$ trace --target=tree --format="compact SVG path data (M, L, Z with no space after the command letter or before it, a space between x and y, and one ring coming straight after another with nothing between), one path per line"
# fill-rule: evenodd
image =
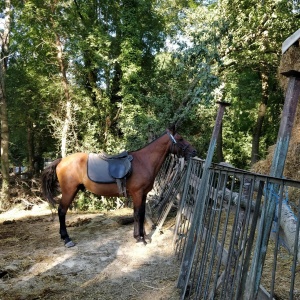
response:
M51 28L53 32L55 38L55 42L57 54L56 57L60 75L61 77L61 82L63 93L63 102L65 102L64 108L65 116L63 122L61 137L61 156L64 157L67 155L67 142L70 128L72 120L72 104L70 90L69 82L67 77L68 61L64 52L65 45L63 41L64 37L60 36L61 29L58 22L54 18L57 12L57 10L62 9L58 5L58 1L52 1L50 5L50 20ZM57 13L60 14L60 11Z
M70 41L77 53L74 62L75 72L82 76L76 76L77 84L83 87L86 94L91 98L90 109L94 110L93 119L98 122L95 127L98 131L94 138L108 151L112 151L122 147L139 147L145 143L147 129L143 99L148 92L146 85L155 71L155 55L163 45L163 31L161 16L157 15L154 9L154 1L90 1L91 5L86 5L86 2L75 0L74 17L81 26L77 30L78 40Z
M257 112L256 113L256 119L253 123L252 128L252 137L251 164L255 163L264 153L267 147L262 151L261 142L266 130L269 111L268 106L274 90L274 78L276 78L277 70L279 64L281 44L292 32L294 32L293 28L298 28L300 24L298 19L293 17L293 3L290 1L281 1L277 2L271 1L256 1L248 0L240 1L225 0L220 1L219 8L220 17L223 18L226 29L226 33L223 37L222 55L224 62L223 76L224 82L228 82L227 77L233 72L237 72L241 77L244 71L253 73L253 77L260 81L260 88L255 100ZM277 127L274 127L274 135L276 138ZM280 92L277 83L276 93ZM245 101L241 99L238 101Z
M31 99L31 110L43 109L45 114L49 116L48 120L52 127L52 131L56 139L62 141L62 134L66 132L64 140L63 155L70 152L87 150L92 151L106 150L110 152L122 147L126 144L127 135L126 128L120 123L128 121L128 110L135 111L135 102L142 103L145 92L143 85L151 76L155 68L154 55L162 45L161 28L159 18L153 11L153 2L146 1L142 2L100 1L96 0L82 1L49 1L29 0L20 8L14 29L14 46L16 51L12 65L17 66L17 55L19 59L18 67L28 74L23 79L33 80L32 73L37 78L48 82L36 82L28 89L29 82L18 80L19 87L10 90L14 102L18 101L17 91L21 93L19 97L25 98L24 90L34 90L43 102L41 107L37 97Z
M1 197L0 204L0 208L4 208L8 206L10 197L9 192L9 156L8 158L9 150L9 132L8 127L7 104L7 100L6 96L5 83L7 67L9 52L9 48L11 25L11 19L12 9L10 0L5 0L4 13L4 27L0 34L0 49L1 53L0 68L0 109L1 131L1 162L2 184Z
M179 6L174 23L168 31L168 42L166 46L165 51L156 55L157 68L155 75L149 82L149 93L145 99L148 106L147 110L152 112L156 122L151 121L154 127L154 131L165 126L167 121L172 121L180 125L180 131L197 145L199 156L204 157L210 137L211 132L204 126L212 127L215 115L215 105L212 105L214 101L221 100L222 96L219 89L220 82L217 76L220 62L218 51L220 37L217 28L217 21L213 7L205 5L190 5L183 2L176 2ZM167 11L174 12L174 8ZM190 137L196 135L195 139ZM210 111L206 108L210 106Z
M78 151L99 151L116 152L124 148L131 149L140 147L153 138L154 133L160 132L173 121L178 121L185 136L193 140L189 135L196 135L194 142L200 150L201 156L205 156L215 119L216 107L213 103L218 100L230 101L232 105L225 116L218 147L219 159L223 158L240 167L249 166L251 157L255 160L264 154L264 150L276 137L276 127L267 124L278 124L282 101L276 80L276 68L278 64L280 45L297 21L289 22L291 10L286 1L280 2L265 1L264 5L251 0L233 1L158 1L58 0L52 1L28 0L16 6L17 12L12 29L11 50L7 81L9 119L12 144L11 153L14 159L27 160L31 169L34 157L41 154L55 156ZM51 136L56 145L44 143L43 136ZM27 142L23 141L22 130L27 132ZM258 115L259 106L264 114ZM19 148L17 144L28 145ZM22 103L24 110L18 109Z

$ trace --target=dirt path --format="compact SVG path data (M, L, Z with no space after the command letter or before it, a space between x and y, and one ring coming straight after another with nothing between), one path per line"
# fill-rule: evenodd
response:
M133 299L154 300L179 299L179 294L175 287L179 268L179 263L174 257L172 246L172 232L169 228L161 235L156 235L152 243L145 246L141 243L137 244L132 236L133 230L133 224L121 225L117 222L119 216L132 214L132 209L125 209L105 214L84 214L68 213L69 234L77 244L75 247L67 249L59 238L57 217L53 218L49 209L44 205L34 206L31 211L15 210L0 214L0 277L0 300L19 299L122 299L135 300Z

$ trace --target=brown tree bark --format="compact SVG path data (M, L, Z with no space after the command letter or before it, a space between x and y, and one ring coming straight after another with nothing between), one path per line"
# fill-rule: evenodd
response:
M27 140L28 158L28 172L32 174L34 173L34 138L33 125L31 121L28 121L27 124Z
M1 162L2 184L1 194L0 201L0 208L4 209L5 208L9 207L9 202L10 198L9 191L9 158L8 154L9 150L9 134L8 123L7 102L5 90L5 78L6 74L8 57L9 53L9 39L11 23L11 0L5 0L4 25L4 29L2 33L0 33L0 49L1 53L0 68L0 108L1 130Z
M257 162L260 158L259 154L260 146L260 141L264 119L266 114L268 98L269 98L268 87L268 75L265 69L262 69L261 73L262 95L261 101L259 105L258 114L256 124L253 131L252 145L251 160L251 165L252 165Z
M63 88L64 92L65 104L65 115L64 122L62 130L61 145L61 154L64 158L67 154L67 145L68 135L70 128L70 127L72 120L72 105L71 98L69 90L69 83L67 78L67 74L66 70L67 70L66 64L63 57L63 45L60 39L60 37L57 33L55 34L56 38L57 58L57 60L61 74L61 81Z
M67 155L67 150L68 138L72 121L72 104L70 92L69 83L67 77L67 70L68 64L64 56L64 45L61 37L58 32L60 32L55 21L51 16L51 23L55 36L56 57L60 74L61 74L61 84L63 88L64 95L62 105L63 105L62 110L65 114L63 121L63 125L61 129L61 156L64 157ZM55 13L58 2L57 0L52 2L51 10L54 15Z

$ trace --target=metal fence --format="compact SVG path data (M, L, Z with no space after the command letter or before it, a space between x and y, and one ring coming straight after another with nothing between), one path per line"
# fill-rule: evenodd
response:
M299 202L300 188L300 183L295 181L274 178L235 169L225 165L214 165L208 169L208 179L206 185L200 189L204 162L198 159L191 159L184 177L181 176L181 197L176 220L174 239L175 252L181 263L178 281L178 286L181 290L181 299L300 299L300 279L297 271L297 263L300 258L298 254L299 230L299 218L300 206ZM276 212L273 223L272 232L267 235L271 237L268 243L268 247L263 251L263 258L257 255L265 229L263 221L268 215L266 211L268 201L276 201Z

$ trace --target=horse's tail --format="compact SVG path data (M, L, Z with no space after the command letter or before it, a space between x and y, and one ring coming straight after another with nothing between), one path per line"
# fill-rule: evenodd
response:
M56 172L56 168L59 163L60 163L61 159L61 158L54 160L49 166L48 166L43 170L41 179L42 181L42 192L44 197L48 202L54 206L57 204L56 200L54 199L55 195L58 190L59 186Z

